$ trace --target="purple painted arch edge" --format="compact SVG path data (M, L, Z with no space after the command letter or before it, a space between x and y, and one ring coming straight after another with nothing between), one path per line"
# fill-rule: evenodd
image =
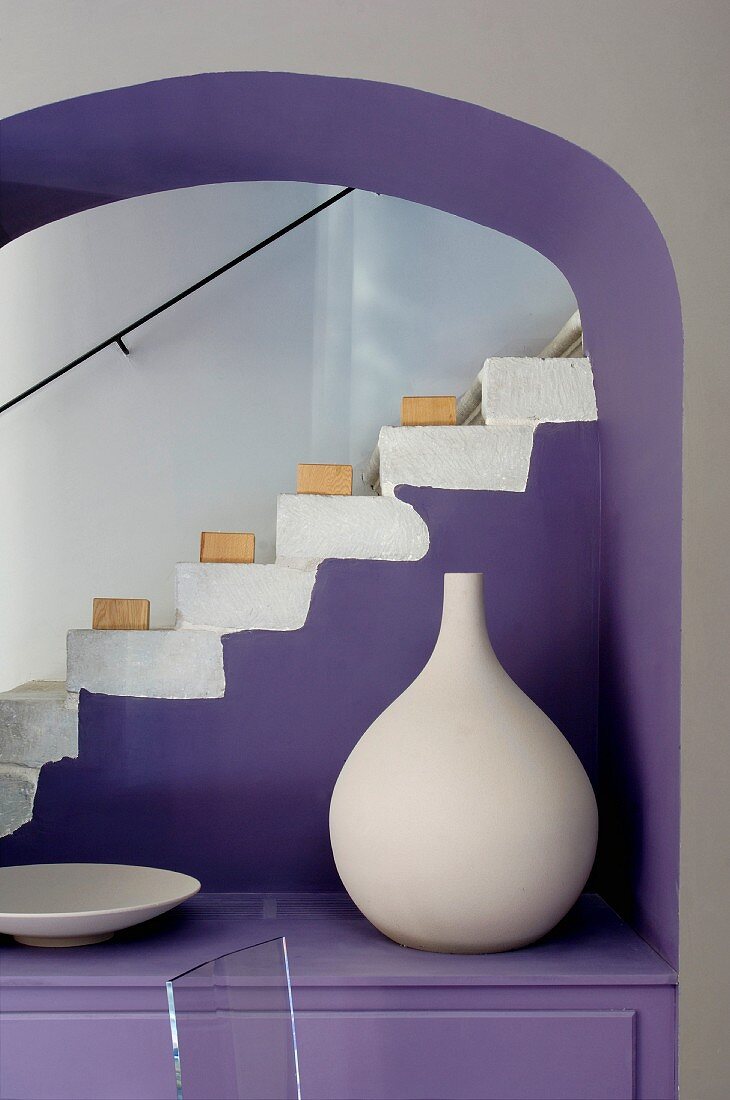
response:
M294 74L230 72L175 78L66 100L2 120L0 207L7 239L84 208L135 195L204 183L270 179L345 184L429 205L507 233L541 252L561 269L576 293L596 377L602 445L601 715L602 886L607 897L672 964L676 965L679 802L682 330L676 279L666 245L649 211L628 184L603 162L555 135L478 106L411 89L358 80Z

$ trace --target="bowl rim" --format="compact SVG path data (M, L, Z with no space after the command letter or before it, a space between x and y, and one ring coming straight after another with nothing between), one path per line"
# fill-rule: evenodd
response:
M199 880L185 873L166 868L161 868L135 864L67 862L54 864L50 863L23 865L12 865L0 868L0 880L4 872L40 868L88 867L93 868L123 868L133 870L157 871L164 875L176 876L190 884L185 891L163 899L140 901L134 904L123 906L115 906L98 909L84 908L51 911L51 910L40 911L0 910L0 922L23 920L45 921L51 919L104 917L129 913L136 913L163 907L171 908L197 894L202 888Z

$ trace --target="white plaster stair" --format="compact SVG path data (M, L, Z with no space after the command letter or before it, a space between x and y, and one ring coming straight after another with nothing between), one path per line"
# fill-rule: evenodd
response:
M68 694L64 682L32 681L0 695L0 836L8 835L31 818L39 770L45 763L77 755L77 697Z
M366 485L379 486L382 494L391 497L397 484L450 488L525 491L535 428L542 423L561 423L597 420L597 407L589 358L493 357L486 359L477 379L459 401L459 425L447 427L385 427L361 477Z
M397 485L424 486L449 489L466 489L523 492L527 483L533 439L533 423L523 422L484 426L414 427L382 427L379 437L380 469L380 484L383 497L392 497Z
M224 696L225 686L221 637L220 632L208 630L185 630L163 629L143 631L83 629L70 631L67 640L67 684L70 691L77 692L82 689L101 694L147 698L218 698Z
M31 819L38 778L40 769L11 764L0 767L0 837L11 834Z
M176 567L176 625L179 629L198 628L222 631L265 630L296 630L303 626L308 615L316 571L290 568L280 565L179 563Z
M0 694L0 765L8 763L37 767L47 762L76 755L77 749L76 733L78 696L68 694L65 682L56 681L32 681L4 693Z
M536 423L559 423L597 420L597 411L591 366L588 358L540 358L494 357L486 359L479 376L482 387L482 415L486 424L524 420Z
M277 517L277 564L310 569L326 558L415 561L424 556L428 550L429 538L427 526L411 506L394 498L357 496L282 495L278 498Z

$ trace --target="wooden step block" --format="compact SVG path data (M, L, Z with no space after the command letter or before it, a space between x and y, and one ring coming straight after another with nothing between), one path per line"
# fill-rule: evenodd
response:
M404 396L402 399L401 426L429 426L456 425L457 400L455 396Z
M215 532L205 531L201 533L200 550L200 563L235 563L250 564L254 562L255 550L255 534L247 532Z
M146 599L94 598L93 603L92 628L100 630L149 630L150 602Z
M299 464L297 470L297 493L302 494L333 495L352 495L352 488L353 470L351 465L321 464Z

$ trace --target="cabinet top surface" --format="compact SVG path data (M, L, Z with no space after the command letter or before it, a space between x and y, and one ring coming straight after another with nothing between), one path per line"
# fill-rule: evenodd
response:
M21 946L7 937L0 937L0 987L33 986L154 986L220 954L286 935L293 986L472 986L675 985L676 974L598 895L583 895L568 917L547 937L528 948L492 955L446 955L406 949L388 940L363 918L344 894L200 894L174 912L117 935L108 943L68 949L44 949Z

